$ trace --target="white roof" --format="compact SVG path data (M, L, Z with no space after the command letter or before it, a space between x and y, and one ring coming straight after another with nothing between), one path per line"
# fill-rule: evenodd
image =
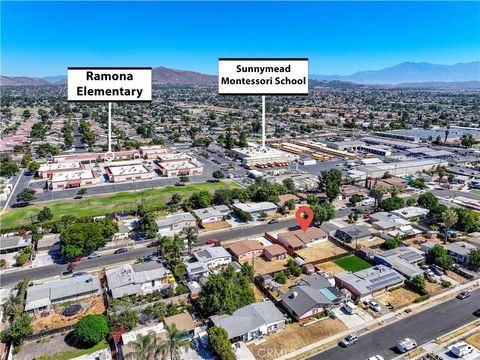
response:
M242 211L249 212L247 213L253 212L257 212L276 209L277 207L274 203L270 202L259 202L257 203L251 202L249 203L237 203L233 205L235 207Z
M184 161L182 162L160 162L159 165L163 168L167 170L188 169L193 169L198 167L201 166L198 162L192 161Z
M185 153L165 153L167 154L162 154L158 157L163 161L182 160L186 159L190 159L193 158L189 155Z
M194 210L195 215L201 220L207 219L211 217L216 217L223 216L223 214L218 210L214 208L201 208L203 209L198 209Z
M109 169L113 176L125 175L140 174L150 172L143 165L137 164L135 165L115 166L110 166Z
M407 207L392 211L390 212L392 213L399 216L403 218L411 218L416 216L420 216L428 214L429 210L420 207L410 206L411 207Z
M42 164L39 168L38 172L43 172L56 170L75 169L80 169L81 167L80 163L78 162L67 162L63 163L56 163Z
M159 332L165 331L163 322L158 322L160 323L150 326L142 327L138 329L122 334L122 338L123 344L127 344L137 339L137 335L147 335L148 333L153 332L156 334L161 333Z
M244 148L236 148L232 150L237 153L247 158L255 159L256 158L263 159L266 157L290 157L293 159L298 159L299 157L295 155L277 149L265 147L265 148L252 144L250 144L251 146Z
M51 181L54 182L70 181L75 180L83 180L95 178L93 173L92 170L81 170L79 171L73 171L57 173L53 173Z

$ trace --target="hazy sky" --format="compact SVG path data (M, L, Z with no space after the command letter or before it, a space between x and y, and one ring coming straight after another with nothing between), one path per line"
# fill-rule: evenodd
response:
M480 2L279 2L16 2L3 2L1 12L1 74L9 76L41 76L65 74L67 66L162 66L216 74L218 57L308 57L310 61L310 72L318 74L348 74L359 70L378 69L405 61L450 64L480 60Z

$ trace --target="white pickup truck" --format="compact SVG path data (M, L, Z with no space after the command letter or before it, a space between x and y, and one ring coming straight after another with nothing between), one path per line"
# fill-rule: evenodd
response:
M417 344L415 340L408 338L404 338L404 339L399 341L395 346L401 353L405 353L417 347Z

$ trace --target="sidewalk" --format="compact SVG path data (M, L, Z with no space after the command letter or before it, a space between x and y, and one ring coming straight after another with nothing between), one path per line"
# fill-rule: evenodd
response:
M432 307L445 300L446 297L449 297L467 288L473 289L480 287L480 280L474 280L432 297L425 302L413 304L407 307L412 310L409 314L405 313L405 307L394 312L389 313L360 326L346 330L341 333L326 338L280 357L276 360L284 360L291 359L302 354L316 349L322 346L341 339L350 334L354 333L358 336L363 335L400 320ZM321 350L315 353L322 352L329 349L327 348Z

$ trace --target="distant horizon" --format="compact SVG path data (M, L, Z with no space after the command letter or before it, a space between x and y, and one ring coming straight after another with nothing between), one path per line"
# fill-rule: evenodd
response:
M467 64L476 62L480 62L480 60L474 60L470 61L463 61L455 63L449 64L435 64L424 61L415 62L411 61L404 61L378 69L374 69L370 68L366 69L360 69L351 73L347 74L333 74L319 73L310 71L308 75L314 75L337 76L348 76L353 74L357 72L366 71L374 71L381 70L405 63L414 63L418 64L425 63L432 65L440 65L451 66L461 64ZM8 75L0 73L1 76L12 78L19 77L26 77L42 79L44 78L57 77L61 76L67 78L67 67L64 74L53 74L37 76L33 75L31 76L27 76L22 74L16 75ZM188 71L200 73L205 75L216 76L219 74L215 73L207 73L190 69L169 67L162 65L146 65L144 66L155 68L163 67L172 70L184 71ZM476 81L475 79L471 81Z
M2 2L1 25L1 50L2 76L46 77L65 74L67 66L162 66L172 69L186 70L215 75L217 71L217 57L309 57L311 74L346 76L364 70L378 70L405 62L423 62L446 65L480 60L480 2L227 2L94 2L68 2L62 1L46 2Z

